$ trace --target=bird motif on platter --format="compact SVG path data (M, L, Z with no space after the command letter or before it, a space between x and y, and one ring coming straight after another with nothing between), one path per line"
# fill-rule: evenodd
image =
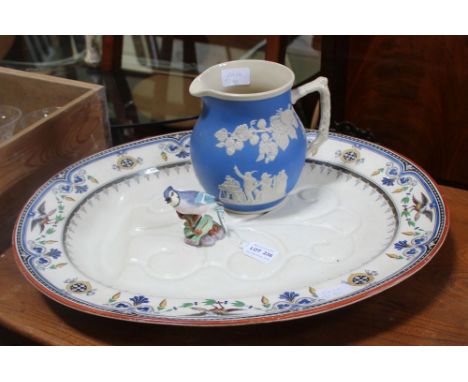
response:
M40 226L40 232L42 233L45 228L46 224L50 224L50 216L51 216L56 212L56 208L48 212L46 212L45 207L45 201L43 201L39 206L37 209L36 213L38 213L38 216L31 220L31 231L33 231L36 226Z
M431 222L433 218L433 211L431 210L431 206L427 197L424 193L421 193L421 200L418 200L413 194L413 205L411 208L412 211L416 211L416 213L414 219L417 222L421 215L422 215L426 216Z
M211 308L209 309L201 307L191 307L192 310L198 311L198 313L191 314L191 316L204 316L209 315L226 316L242 310L243 309L237 308L227 308L222 305L222 303L218 301L217 303L219 307L215 305Z

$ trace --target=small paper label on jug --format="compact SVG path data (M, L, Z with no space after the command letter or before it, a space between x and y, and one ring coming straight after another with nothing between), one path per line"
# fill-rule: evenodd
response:
M248 256L264 263L270 263L277 254L278 256L278 252L276 249L267 247L259 243L251 242L252 243L247 243L243 245L243 252Z
M238 86L243 85L250 85L250 68L235 68L233 69L224 69L221 71L222 83L224 87Z

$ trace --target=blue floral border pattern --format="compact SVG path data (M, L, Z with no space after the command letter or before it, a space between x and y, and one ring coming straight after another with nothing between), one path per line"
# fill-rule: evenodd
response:
M275 301L271 303L269 298L262 296L258 305L250 305L240 300L221 300L210 298L200 301L186 302L177 306L168 306L168 299L161 299L157 305L152 305L149 297L142 295L136 295L125 300L120 300L121 292L118 292L109 299L106 305L110 306L117 312L129 314L153 314L157 312L172 312L183 309L188 310L188 317L213 316L234 316L240 314L245 314L247 310L275 313L297 311L304 310L317 304L317 302L325 300L320 299L313 288L309 288L310 296L302 296L298 293L293 291L286 291L279 295Z
M402 170L396 166L393 162L387 162L386 166L375 170L371 175L373 177L381 175L380 181L383 187L392 188L392 194L400 195L399 202L402 208L401 217L406 222L407 230L401 232L403 235L414 238L406 240L400 240L394 243L394 249L401 252L401 254L387 253L388 258L401 260L402 259L411 260L416 259L432 248L436 244L432 241L431 232L421 228L418 222L425 219L432 222L434 218L438 220L436 200L428 197L423 191L416 195L415 187L418 183L412 174Z
M172 140L164 142L158 145L161 151L161 157L164 161L168 161L171 155L177 158L181 159L185 159L190 157L190 136L186 136L178 141Z
M45 201L40 204L37 209L30 209L27 215L31 220L30 231L39 233L36 237L27 241L26 246L27 250L22 256L30 257L29 261L40 270L51 269L59 269L67 265L67 262L53 261L61 259L62 251L54 246L58 241L49 237L55 233L58 226L61 222L65 220L65 212L67 203L75 202L76 195L88 193L89 188L89 184L100 184L94 176L87 174L86 170L81 169L73 175L68 177L62 182L52 189L56 202L55 208L49 209Z

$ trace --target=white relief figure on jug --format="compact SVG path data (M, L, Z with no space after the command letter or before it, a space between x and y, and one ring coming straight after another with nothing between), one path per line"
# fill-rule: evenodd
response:
M248 141L252 146L259 145L259 154L256 160L258 162L263 161L267 163L274 161L277 156L280 149L284 151L287 149L290 139L297 139L297 134L296 130L301 126L290 104L286 110L278 109L275 115L269 117L269 125L265 119L251 120L249 124L242 124L237 126L231 134L226 128L218 129L214 135L218 142L215 147L222 148L226 148L226 152L230 157L238 151L242 151Z
M225 181L219 187L219 199L226 202L248 204L261 204L277 200L286 195L287 182L288 178L285 170L280 170L277 175L272 175L264 171L258 179L254 174L258 171L245 171L243 174L236 165L233 170L240 181L229 175L225 176Z

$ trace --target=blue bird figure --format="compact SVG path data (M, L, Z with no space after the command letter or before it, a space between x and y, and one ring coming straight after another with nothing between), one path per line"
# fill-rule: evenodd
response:
M198 191L180 191L175 189L171 186L168 186L164 192L164 200L170 205L180 214L185 215L202 215L207 212L211 205L218 202L214 196L204 192Z
M175 189L170 185L163 193L165 201L175 209L179 217L184 220L184 242L193 246L210 246L214 245L216 241L224 238L227 231L226 227L223 222L224 209L214 196L204 192L198 191L180 191ZM216 210L220 223L218 223L209 215L205 214L213 204L218 204Z

